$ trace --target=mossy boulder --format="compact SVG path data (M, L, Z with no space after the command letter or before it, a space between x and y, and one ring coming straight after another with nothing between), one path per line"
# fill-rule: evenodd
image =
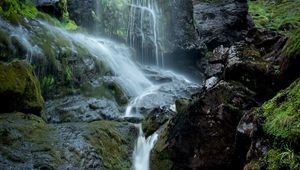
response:
M0 65L0 73L1 71L0 80L0 99L2 107L0 108L0 112L7 112L20 111L26 113L31 113L40 116L42 110L44 106L44 101L42 96L39 82L35 75L32 68L28 63L24 61L20 61L16 60L8 64L1 62Z
M173 164L170 153L168 149L169 142L168 141L168 123L170 122L166 122L164 126L162 126L162 129L160 133L159 138L154 147L152 152L150 160L151 160L151 169L160 170L169 170L172 168Z
M27 115L23 113L5 113L0 115L0 167L4 169L95 169L112 170L110 169L127 170L131 168L131 157L138 132L134 125L127 123L123 123L111 121L97 121L89 123L84 122L78 123L48 124L39 117L34 115Z
M238 132L245 135L244 139L248 138L248 141L250 141L251 145L247 152L247 164L245 165L245 169L254 169L250 167L256 167L255 169L300 169L300 158L299 147L300 133L299 129L300 125L300 79L298 79L287 88L279 92L274 98L267 101L259 108L254 109L243 116L238 127ZM238 144L241 138L236 140Z
M276 138L284 139L290 141L300 141L300 128L299 130L300 124L300 79L297 79L291 86L285 90L280 92L272 99L264 103L263 107L263 115L266 119L265 123L263 127L266 132Z

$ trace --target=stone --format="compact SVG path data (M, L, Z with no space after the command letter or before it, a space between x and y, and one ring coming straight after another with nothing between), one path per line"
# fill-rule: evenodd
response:
M26 115L22 113L5 113L0 115L0 162L1 168L7 169L11 168L16 169L118 169L123 170L130 169L131 165L131 157L136 139L138 135L138 131L134 125L127 123L123 123L112 121L95 121L90 123L84 122L75 123L47 124L41 118L34 115Z
M211 1L207 1L193 0L193 16L195 23L196 29L201 39L201 42L205 43L209 50L213 50L215 48L220 45L230 46L234 42L242 38L243 31L248 30L249 26L247 15L248 15L247 2L246 0L241 0Z
M20 111L26 113L41 116L41 112L44 107L44 101L42 96L39 82L35 75L33 69L27 62L16 60L10 63L6 63L0 62L0 73L1 71L0 80L0 100L1 106L0 111L1 113L8 112Z
M172 169L240 169L241 165L236 163L235 155L235 140L236 128L242 115L243 111L257 105L254 99L254 94L253 92L237 83L220 81L213 87L199 94L199 96L190 103L186 109L184 109L182 113L179 112L168 124L164 135L158 139L152 159L159 162L152 163L159 165L165 161L173 163ZM158 158L162 156L169 159L163 159L161 163Z
M175 114L174 112L165 107L163 108L155 108L147 113L145 118L142 122L143 131L146 137L150 136L151 135L156 131L164 124L174 116Z
M80 95L76 95L72 96L66 96L62 98L54 99L46 101L46 109L48 113L48 121L52 123L76 122L90 122L98 120L110 120L115 119L122 115L121 109L115 101L107 99L103 97L101 98L91 97L87 97Z

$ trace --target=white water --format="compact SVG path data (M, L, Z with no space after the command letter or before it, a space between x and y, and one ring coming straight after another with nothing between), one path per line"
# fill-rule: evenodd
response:
M27 59L30 63L31 62L33 54L42 54L42 50L36 45L32 45L29 40L29 33L27 30L20 26L13 26L6 21L0 17L0 29L2 26L6 30L8 31L8 35L10 35L10 38L16 39L19 44L23 46L23 47L26 51L26 61Z
M137 96L142 93L148 88L152 86L152 84L145 76L142 72L137 66L131 59L132 55L129 48L128 48L123 44L119 44L107 39L97 38L82 34L78 33L71 33L57 28L43 22L40 22L54 34L61 34L65 37L72 40L77 43L88 49L90 53L100 60L107 64L114 73L117 78L118 82L125 91L131 96Z
M130 11L128 29L128 42L130 46L137 49L141 51L141 61L144 65L147 61L145 61L150 59L152 61L154 60L157 66L163 66L164 64L163 58L163 54L159 52L159 42L158 38L159 34L159 29L158 25L159 19L159 10L157 6L156 1L152 0L132 0L130 7ZM150 49L145 49L147 44L153 44L154 48L153 54L147 50ZM136 37L138 32L141 40ZM152 57L155 59L150 58Z
M136 97L129 105L126 110L125 117L137 117L142 116L138 110L134 110L135 107L141 105L144 100L153 102L157 102L156 105L161 106L159 102L164 100L167 98L162 98L157 94L164 92L169 94L173 90L163 84L155 85L148 80L144 74L131 59L132 54L129 49L125 45L116 43L110 40L92 37L88 35L77 33L71 33L48 24L44 22L39 22L54 36L62 36L70 40L70 44L74 47L73 43L77 43L86 48L94 56L108 65L113 70L118 82L125 91L130 95ZM136 170L149 170L149 162L151 149L153 148L158 137L158 133L155 133L146 139L143 133L141 125L137 125L139 130L139 135L133 154L133 168ZM30 37L28 31L20 27L13 27L0 19L0 27L5 27L11 36L15 36L20 43L29 50L30 57L32 54L41 53L40 49L30 43ZM173 73L169 75L175 76L179 80L173 88L182 88L181 82L185 82L182 84L191 83L179 76ZM155 98L147 98L152 95L157 95ZM168 96L166 97L170 98L172 97ZM150 101L154 99L155 101Z
M133 161L134 169L137 170L149 170L150 162L149 164L150 159L150 155L151 151L155 144L158 138L158 134L156 133L155 133L147 138L145 137L143 133L141 124L138 124L137 127L139 130L139 136L137 140L137 143L134 149L133 156Z
M58 33L63 35L67 38L71 39L76 42L79 43L87 49L96 57L108 64L118 77L119 83L130 95L134 96L138 96L131 103L126 110L125 116L137 116L132 114L131 108L138 102L142 100L144 96L155 93L158 87L152 84L145 76L131 59L132 54L131 54L129 49L123 45L121 45L105 39L96 38L81 34L77 33L70 33L65 31L49 25L45 23L40 22L51 31L56 34ZM141 125L137 125L139 130L139 136L133 154L133 166L135 170L149 170L150 153L159 135L155 133L146 139L143 133Z

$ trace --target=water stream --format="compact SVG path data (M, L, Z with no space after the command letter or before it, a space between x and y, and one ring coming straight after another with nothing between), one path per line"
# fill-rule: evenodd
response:
M79 44L85 48L95 57L107 64L117 78L117 81L126 93L127 95L133 97L124 114L125 117L143 117L143 115L140 111L139 108L143 107L148 109L174 105L175 99L181 97L188 95L189 87L194 87L198 86L182 77L171 71L163 70L157 67L147 67L142 65L144 72L133 60L131 50L124 44L117 43L107 39L93 37L85 34L77 33L72 33L50 25L42 21L38 21L47 31L55 36L59 35L70 41L72 47L74 42ZM158 137L157 132L147 138L144 135L142 129L142 125L138 124L139 135L137 141L133 154L133 168L136 170L149 170L149 162L151 149L153 148ZM24 29L18 27L14 27L1 20L0 27L4 27L9 31L11 36L16 36L17 40L30 51L28 58L34 53L41 53L41 50L37 46L30 44L30 37ZM153 29L155 29L155 14L151 5L155 1L148 1L147 6L143 6L143 3L132 5L132 9L140 8L141 14L148 11L153 18ZM156 82L148 80L151 78L157 80L159 78L165 80L161 82ZM154 43L158 42L154 33ZM158 58L156 54L156 61L159 66ZM158 50L156 45L155 50L156 52ZM146 33L142 33L142 35L146 35Z
M143 133L141 124L138 124L137 127L139 130L139 136L137 140L137 143L134 149L133 156L133 165L135 170L149 170L150 166L150 162L149 164L150 159L150 155L152 148L153 148L158 137L158 135L159 134L155 133L147 138L145 137Z

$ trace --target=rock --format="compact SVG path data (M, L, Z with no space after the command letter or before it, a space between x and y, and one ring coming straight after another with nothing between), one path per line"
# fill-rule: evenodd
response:
M6 63L0 62L0 73L1 71L0 80L0 100L1 106L0 111L1 113L19 111L30 114L29 113L41 116L41 112L44 106L44 101L42 96L39 82L35 75L32 68L28 63L24 61L19 61L17 60L10 63Z
M79 95L74 96L66 96L62 98L50 100L46 101L46 109L48 113L48 121L52 123L73 122L89 122L97 120L110 120L115 119L122 115L121 108L112 100L107 99L103 97L101 98L90 97L86 97Z
M248 15L247 0L237 0L215 1L207 1L193 0L193 16L195 23L196 29L201 39L201 41L205 43L209 50L213 50L215 48L220 45L224 45L229 46L234 42L242 38L243 31L248 30L249 27L247 15Z
M297 154L296 150L300 147L298 143L299 137L299 133L295 131L299 123L298 121L299 113L297 109L299 106L299 97L300 81L298 78L289 88L279 92L273 99L266 101L261 107L246 111L237 128L236 142L237 152L240 160L245 160L246 163L244 169L250 169L254 166L260 169L276 169L279 167L286 169L294 162L298 161L294 159L287 159L284 161L281 160L285 159L284 154Z
M205 88L209 89L213 87L215 85L216 85L219 80L217 77L212 77L208 79L207 79L205 83Z
M86 1L78 0L68 0L67 5L70 19L74 20L77 24L84 28L89 32L93 34L106 36L120 40L125 42L127 37L127 26L129 18L129 10L128 6L131 2L128 0L109 1L101 0L84 0Z
M241 167L235 161L234 155L235 151L235 131L244 110L247 110L258 104L253 100L254 93L237 83L230 83L223 81L219 81L215 86L200 94L199 97L190 103L183 113L178 113L169 123L165 133L166 137L160 137L157 144L154 149L155 151L152 160L159 161L154 163L159 165L165 161L173 163L172 169L223 169L227 168L234 169L240 169ZM161 163L158 159L163 155L169 159L163 159Z
M143 131L146 137L150 136L151 135L156 131L164 124L169 120L175 115L175 113L167 108L156 108L152 110L151 109L150 113L146 114L147 115L143 121L142 123Z
M47 124L40 118L33 115L27 116L22 113L8 113L0 115L0 162L1 168L7 169L11 168L16 169L100 169L119 169L121 170L130 169L131 165L131 156L138 133L137 129L132 124L109 121L97 121L90 123Z

